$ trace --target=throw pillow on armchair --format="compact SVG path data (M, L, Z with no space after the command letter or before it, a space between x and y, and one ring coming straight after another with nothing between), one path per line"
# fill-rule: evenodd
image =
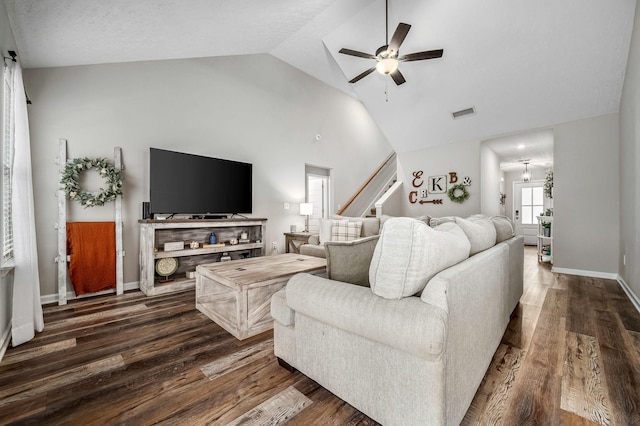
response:
M375 235L350 241L329 241L325 243L325 251L327 262L327 278L333 280L345 282L357 285L369 287L369 268L374 251L380 235Z

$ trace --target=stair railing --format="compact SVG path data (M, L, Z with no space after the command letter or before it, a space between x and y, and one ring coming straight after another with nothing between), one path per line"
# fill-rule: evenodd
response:
M354 194L343 206L337 213L338 215L365 216L377 200L389 187L395 178L397 172L396 161L396 153L392 152L383 162Z

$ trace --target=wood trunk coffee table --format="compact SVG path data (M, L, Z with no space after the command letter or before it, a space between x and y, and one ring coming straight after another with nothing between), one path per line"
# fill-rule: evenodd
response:
M273 328L273 320L270 314L270 303L272 295L285 286L290 277L298 273L324 274L326 270L326 259L291 253L272 256L267 256L201 265L196 267L196 308L234 336L241 340Z

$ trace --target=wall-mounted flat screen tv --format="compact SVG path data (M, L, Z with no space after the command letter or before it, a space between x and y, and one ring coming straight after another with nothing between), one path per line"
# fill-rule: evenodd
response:
M155 214L223 215L238 214L248 214L252 212L252 164L154 148L150 148L150 213Z

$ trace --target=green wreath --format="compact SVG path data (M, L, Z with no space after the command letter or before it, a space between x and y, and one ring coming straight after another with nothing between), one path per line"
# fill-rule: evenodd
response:
M105 158L92 159L86 158L75 158L66 165L60 182L66 195L69 199L79 201L84 207L101 206L107 202L115 200L118 195L122 195L122 180L121 171L117 169ZM100 188L100 192L94 194L81 189L79 183L80 172L94 168L105 180L107 184L106 189Z
M450 200L456 203L462 203L469 198L469 194L465 186L461 184L457 184L453 186L448 190L448 196ZM461 195L456 195L457 190L461 191Z

